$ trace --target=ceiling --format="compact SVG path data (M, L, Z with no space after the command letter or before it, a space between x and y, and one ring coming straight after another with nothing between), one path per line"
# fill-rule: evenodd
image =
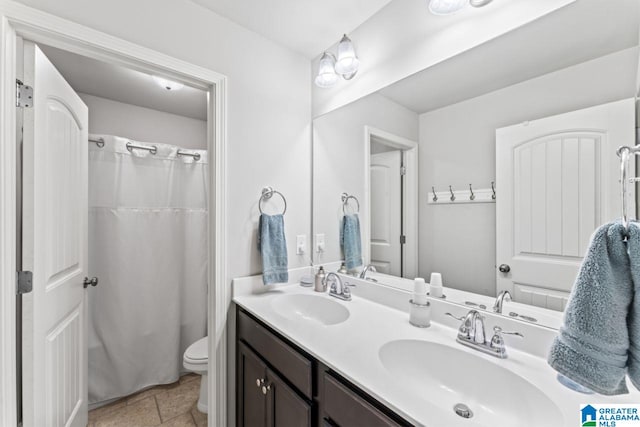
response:
M469 99L564 68L638 45L640 6L638 0L615 0L615 7L611 7L611 1L580 0L503 36L404 79L381 90L381 94L419 114Z
M43 51L75 91L108 99L201 120L206 120L207 108L207 92L184 85L182 89L175 91L169 91L159 86L150 75L123 67L92 59L48 46L39 45Z
M348 33L355 29L390 2L390 0L237 0L191 0L216 13L277 43L312 59L340 40L343 33Z

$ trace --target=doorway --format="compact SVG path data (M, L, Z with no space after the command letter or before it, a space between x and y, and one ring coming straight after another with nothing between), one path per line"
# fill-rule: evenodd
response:
M371 226L364 230L365 252L365 259L380 273L413 279L417 273L417 148L417 143L381 130L367 127L365 133L366 166L365 171L366 214Z
M207 182L215 199L209 201L208 229L217 237L207 243L210 269L208 275L208 330L217 331L216 306L211 303L220 297L225 298L211 283L221 282L224 275L224 265L220 248L224 245L223 217L224 208L223 177L225 131L224 114L226 78L218 74L174 59L150 50L105 35L73 23L52 17L29 16L27 10L17 7L9 11L4 10L3 43L2 60L3 78L2 84L3 104L0 119L3 124L1 161L4 169L3 179L0 183L0 195L5 202L0 209L2 221L3 246L16 248L17 244L16 228L17 206L15 195L18 171L15 163L17 147L16 140L15 100L6 96L16 94L16 58L18 54L16 44L18 35L38 43L46 44L110 62L131 67L204 89L208 92L207 107L207 146L214 160L211 173ZM7 286L0 293L0 305L8 310L3 313L0 327L2 331L1 377L0 421L4 426L17 424L16 373L16 298L11 287ZM14 251L3 251L0 270L3 280L20 269ZM78 276L76 270L64 268L54 275L58 278L68 278ZM226 371L212 351L209 361L215 371ZM72 416L78 409L77 405L68 410L57 413L62 423L66 423L62 418ZM64 325L73 324L70 330L79 327L80 316L72 317ZM45 390L45 398L50 406L56 396ZM68 174L66 182L74 183L72 174ZM217 410L218 405L213 404L214 413L220 414ZM216 349L215 338L209 342ZM64 289L56 284L49 288ZM79 139L88 140L79 132ZM81 310L78 305L74 310L79 314ZM72 113L65 118L76 119ZM216 390L216 385L212 384L210 388ZM28 395L25 400L34 398ZM57 232L65 229L58 227Z

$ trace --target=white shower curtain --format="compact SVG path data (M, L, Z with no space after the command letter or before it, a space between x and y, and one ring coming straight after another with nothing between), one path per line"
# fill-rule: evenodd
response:
M156 155L141 149L127 150L127 139L104 135L92 135L91 139L104 138L104 147L89 141L89 275L99 277L99 286L88 290L89 403L93 403L127 395L152 385L169 383L179 379L184 351L193 342L206 335L207 305L207 220L208 168L206 150L182 150L200 154L200 159L176 155L179 147L153 143L135 143L157 146Z

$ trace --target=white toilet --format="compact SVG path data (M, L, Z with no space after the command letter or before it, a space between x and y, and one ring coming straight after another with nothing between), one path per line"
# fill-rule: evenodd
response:
M190 345L185 352L183 358L183 366L187 369L202 376L201 381L199 399L197 405L197 409L201 412L208 413L208 337L204 337Z

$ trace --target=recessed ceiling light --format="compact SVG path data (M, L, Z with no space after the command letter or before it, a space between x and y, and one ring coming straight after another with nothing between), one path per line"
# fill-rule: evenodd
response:
M181 89L185 86L182 83L173 81L157 76L153 75L155 76L152 76L155 82L161 87L169 91L176 91Z
M429 4L429 8L430 12L436 15L447 15L455 13L469 4L469 0L430 0Z

